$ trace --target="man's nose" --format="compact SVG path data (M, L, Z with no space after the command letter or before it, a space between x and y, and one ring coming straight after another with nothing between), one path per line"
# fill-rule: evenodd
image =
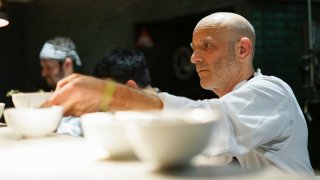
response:
M201 54L196 51L193 51L193 54L191 56L191 63L195 64L203 61L203 59L201 55L199 55Z
M46 77L48 73L48 71L44 68L42 68L41 73L42 77Z

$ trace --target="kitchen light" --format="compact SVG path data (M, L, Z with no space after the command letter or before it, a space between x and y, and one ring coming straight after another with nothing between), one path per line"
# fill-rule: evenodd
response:
M7 12L7 4L6 0L0 0L0 27L7 26L9 23L9 18Z

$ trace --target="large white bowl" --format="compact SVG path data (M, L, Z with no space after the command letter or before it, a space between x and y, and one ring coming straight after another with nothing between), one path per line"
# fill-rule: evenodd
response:
M53 92L31 92L27 93L21 93L11 94L13 103L16 108L38 108L46 101L52 96Z
M47 108L9 108L4 110L4 115L6 123L13 131L20 135L24 137L42 137L50 134L56 130L62 118L63 113L63 109L60 105Z
M177 167L187 165L193 157L202 152L208 143L213 125L220 115L200 109L196 109L192 110L163 112L162 111L140 112L117 112L116 117L125 123L127 136L135 154L142 160L152 165L156 169L160 168Z
M94 156L101 159L106 158L112 158L119 159L132 157L133 153L129 144L126 138L123 126L120 122L114 119L114 115L112 113L104 112L98 112L92 113L85 114L80 117L80 120L83 131L84 136L86 140L95 154Z

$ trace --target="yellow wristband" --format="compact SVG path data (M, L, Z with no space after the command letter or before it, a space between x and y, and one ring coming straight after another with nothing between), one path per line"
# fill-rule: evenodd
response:
M109 107L113 97L114 92L116 87L116 83L111 81L107 81L103 92L100 105L99 109L100 111L104 112L108 111L110 107Z

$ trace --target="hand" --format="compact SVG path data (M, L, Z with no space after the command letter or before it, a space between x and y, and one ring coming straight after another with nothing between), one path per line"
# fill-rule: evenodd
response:
M104 90L106 81L88 76L77 74L73 74L59 81L57 85L56 89L53 95L43 106L44 107L55 105L59 105L63 106L64 110L64 115L67 116L71 115L74 116L79 116L85 113L94 112L100 111L99 110L100 103L102 95Z

